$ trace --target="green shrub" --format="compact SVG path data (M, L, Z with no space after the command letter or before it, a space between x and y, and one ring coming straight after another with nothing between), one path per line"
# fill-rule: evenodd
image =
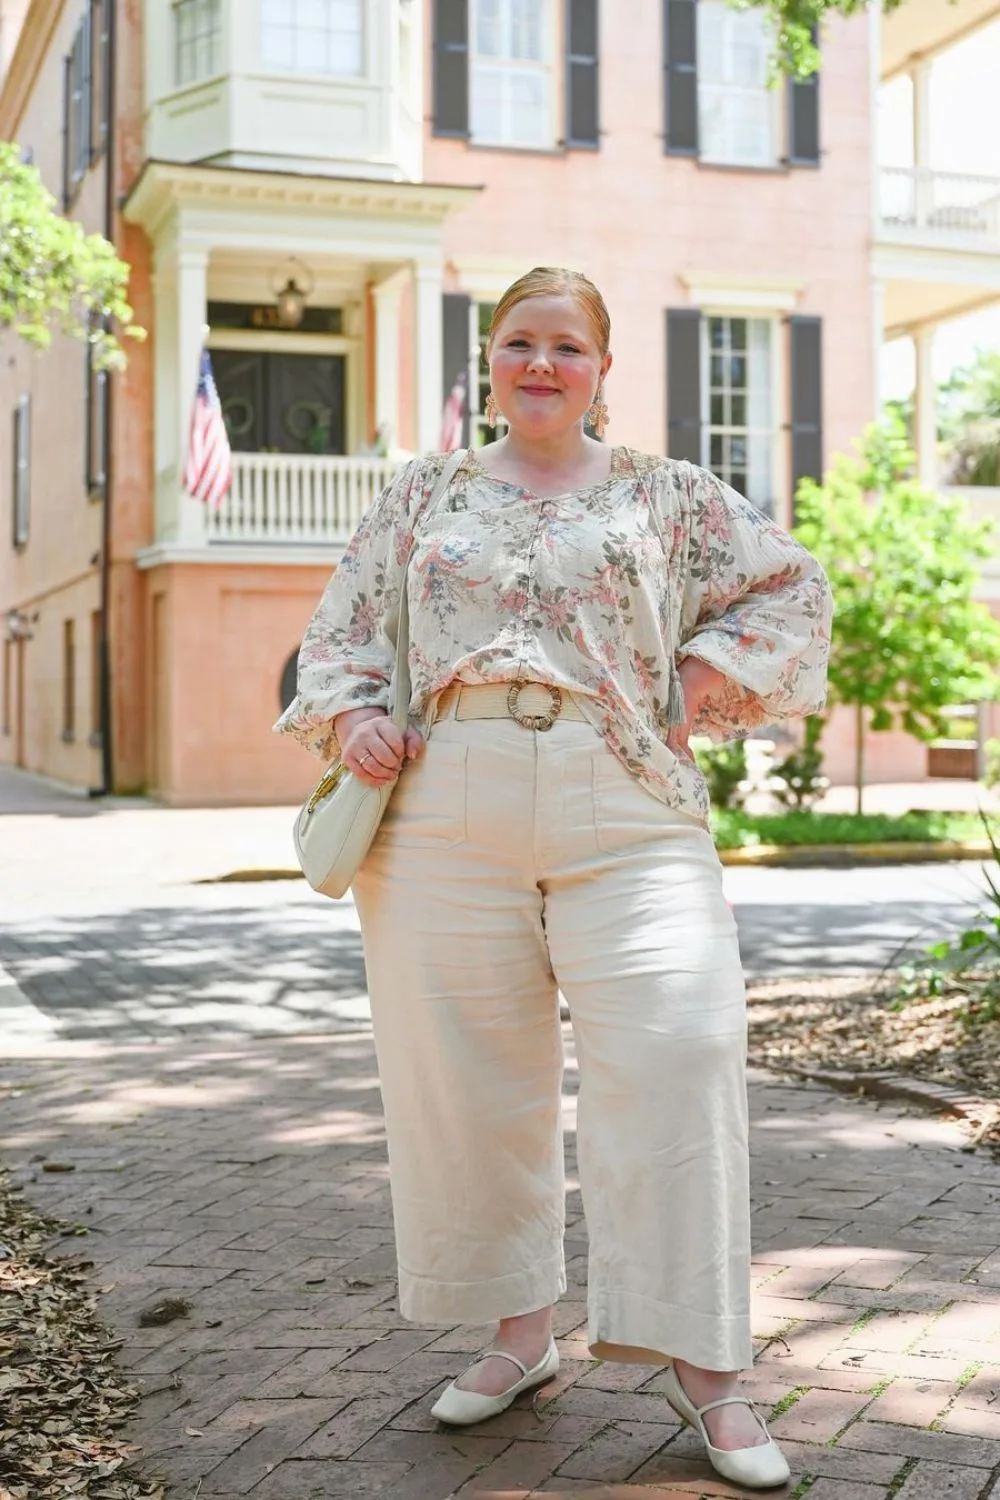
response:
M692 745L698 766L706 780L712 804L715 808L730 809L741 806L746 796L740 785L747 777L746 747L742 740L720 745L713 745L695 740Z
M820 743L824 722L818 715L805 719L803 742L800 747L787 756L774 767L773 775L782 783L775 790L775 797L785 808L805 812L813 808L827 788L828 782L822 773L823 758Z

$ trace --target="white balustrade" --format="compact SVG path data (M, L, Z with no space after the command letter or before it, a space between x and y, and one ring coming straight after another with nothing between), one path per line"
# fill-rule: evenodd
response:
M922 236L953 241L958 236L992 249L994 245L1000 250L1000 178L935 171L927 169L884 167L880 169L880 222L888 230L918 231Z
M351 538L365 512L400 467L397 459L363 456L305 456L269 453L234 453L233 458L233 483L219 510L205 511L206 538L211 544L342 545Z

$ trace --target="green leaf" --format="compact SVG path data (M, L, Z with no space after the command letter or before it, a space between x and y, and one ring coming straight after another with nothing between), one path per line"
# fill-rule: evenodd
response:
M23 163L17 144L0 142L0 330L7 326L34 348L48 349L54 329L90 341L97 367L122 367L126 361L119 337L144 338L144 331L135 325L127 294L129 266L117 257L113 246L99 234L86 234L80 224L63 217L35 167Z

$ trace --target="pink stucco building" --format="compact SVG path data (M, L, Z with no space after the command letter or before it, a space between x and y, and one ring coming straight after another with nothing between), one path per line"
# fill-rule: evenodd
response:
M941 214L956 193L928 169L918 86L927 57L1000 9L995 0L910 0L889 19L834 20L822 36L819 78L769 89L764 15L710 0L178 0L0 0L0 134L29 153L66 213L112 236L132 268L132 299L149 341L131 348L127 372L106 378L88 368L83 347L60 337L45 356L0 339L0 481L10 525L0 544L0 602L4 623L0 759L97 789L147 790L173 804L296 800L316 767L268 728L289 693L298 641L319 592L362 513L403 456L437 446L444 397L463 370L470 384L469 440L484 441L482 332L501 288L535 263L576 265L602 285L614 320L610 440L706 462L788 525L795 482L849 444L876 412L876 361L883 336L913 336L924 353L921 419L927 432L927 329L1000 291L1000 226ZM205 329L235 453L234 487L218 513L205 510L181 485L190 409ZM888 180L878 170L874 123L879 81L909 69L915 77L915 167ZM900 736L876 736L868 758L876 779L923 774L927 752ZM828 767L837 780L850 775L850 727L833 726Z

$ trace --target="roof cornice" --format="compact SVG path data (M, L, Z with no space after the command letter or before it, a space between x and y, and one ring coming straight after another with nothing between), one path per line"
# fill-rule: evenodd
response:
M175 210L206 208L288 208L340 212L414 222L440 223L482 192L482 187L321 176L148 160L124 203L123 214L127 220L141 225L154 239L160 225Z

